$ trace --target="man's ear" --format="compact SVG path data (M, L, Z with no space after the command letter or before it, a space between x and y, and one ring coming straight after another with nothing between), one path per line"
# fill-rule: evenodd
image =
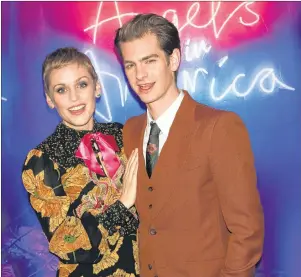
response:
M170 67L172 71L176 72L178 69L180 65L181 57L180 50L177 48L176 47L173 51L173 52L170 56Z
M46 93L45 92L46 100L46 101L48 105L52 110L55 106L52 100L48 94Z

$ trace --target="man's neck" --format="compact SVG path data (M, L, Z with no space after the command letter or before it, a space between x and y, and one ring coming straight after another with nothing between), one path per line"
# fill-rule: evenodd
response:
M147 103L147 108L150 114L154 120L157 120L172 104L177 98L179 96L180 92L178 88L176 87L167 93L160 99L152 103L148 104Z

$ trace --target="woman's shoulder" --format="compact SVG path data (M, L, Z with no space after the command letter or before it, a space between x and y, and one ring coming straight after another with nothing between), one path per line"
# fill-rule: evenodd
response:
M24 165L27 166L29 162L29 161L36 160L42 157L43 155L43 151L39 149L35 148L32 149L27 153L26 158L24 162Z
M59 145L59 140L57 139L56 130L55 131L40 143L29 151L26 156L25 163L24 161L24 166L30 164L28 163L33 164L39 161L46 160L50 159L50 154L52 150L52 149L56 149Z

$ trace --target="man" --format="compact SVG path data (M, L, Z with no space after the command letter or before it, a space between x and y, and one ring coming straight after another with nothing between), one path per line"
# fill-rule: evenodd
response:
M242 121L236 114L211 108L194 101L187 92L177 88L176 77L181 59L179 34L175 26L164 18L153 14L138 15L116 32L115 44L122 58L126 75L132 88L147 108L146 113L128 120L125 125L123 133L126 154L129 156L133 149L138 148L139 156L137 198L135 185L126 188L127 195L122 201L128 208L136 202L140 218L139 237L141 276L180 277L184 276L201 277L254 277L255 266L262 254L264 226L262 209L256 185L256 175L253 156L247 131Z

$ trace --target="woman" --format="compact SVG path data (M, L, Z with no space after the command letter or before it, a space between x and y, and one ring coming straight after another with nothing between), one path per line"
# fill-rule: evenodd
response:
M133 151L125 169L126 159L123 149L122 138L122 125L118 123L97 123L93 117L95 109L95 98L100 96L100 85L94 68L89 58L74 48L60 48L47 56L43 64L43 79L47 102L50 108L55 108L62 120L53 134L35 148L29 152L25 161L22 174L23 183L30 196L30 202L49 241L49 250L59 258L59 265L57 276L61 277L66 276L74 277L107 276L131 277L139 275L137 240L137 228L139 223L135 207L127 205L129 197L135 189L137 180L137 150Z

